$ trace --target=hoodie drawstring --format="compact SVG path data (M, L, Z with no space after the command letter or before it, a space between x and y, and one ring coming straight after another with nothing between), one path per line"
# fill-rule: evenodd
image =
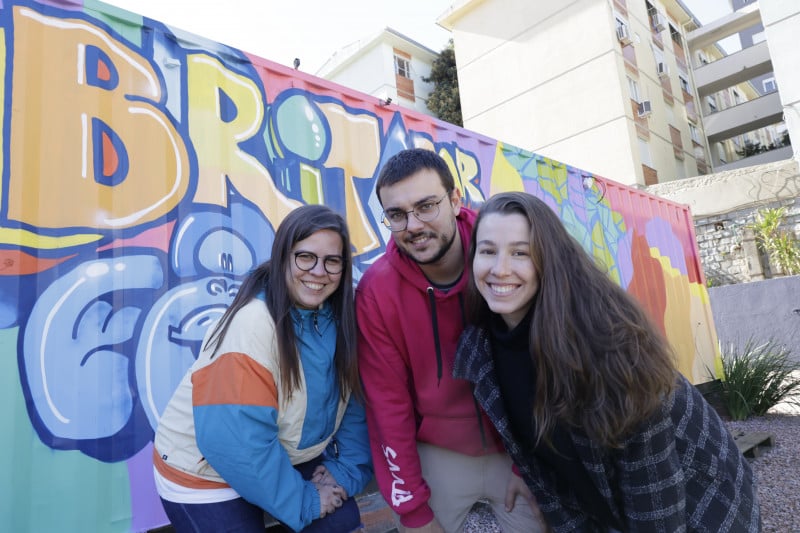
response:
M431 319L433 328L435 348L437 363L437 386L441 383L443 361L442 361L437 314L434 288L429 286L427 289L431 310ZM482 412L479 404L473 393L473 400L483 448L487 449L487 442L486 435L482 420ZM463 295L459 292L458 297L462 322L462 326L466 328L466 320L465 307ZM472 386L474 390L474 384Z
M437 386L441 384L442 370L442 365L443 367L441 352L439 333L438 322L435 299L434 288L429 286L427 289L431 310L431 316L434 338L435 349L437 362Z

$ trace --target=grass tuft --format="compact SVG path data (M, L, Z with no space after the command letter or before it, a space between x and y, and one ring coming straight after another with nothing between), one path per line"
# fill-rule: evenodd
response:
M751 338L745 344L741 350L732 344L721 350L724 376L717 384L721 399L733 420L744 420L751 416L762 416L771 408L782 401L800 405L800 375L794 373L800 370L800 363L790 360L791 350L773 339L760 343Z

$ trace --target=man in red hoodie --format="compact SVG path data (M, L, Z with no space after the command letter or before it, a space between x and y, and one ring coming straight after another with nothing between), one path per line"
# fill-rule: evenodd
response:
M422 149L409 149L392 156L380 172L375 191L384 210L383 222L393 234L384 255L366 270L356 290L356 308L359 327L359 366L366 394L367 419L376 478L381 492L407 532L459 532L470 509L477 500L488 500L504 532L534 532L542 530L538 508L521 478L512 473L512 465L493 426L475 403L469 382L451 377L457 341L464 326L463 293L470 275L466 259L475 213L463 206L448 165L434 152Z

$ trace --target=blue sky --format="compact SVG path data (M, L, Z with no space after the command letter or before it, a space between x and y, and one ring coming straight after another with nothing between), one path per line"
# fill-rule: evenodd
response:
M301 59L301 70L314 74L334 52L358 40L367 39L384 28L389 26L435 51L441 50L449 38L449 33L436 24L437 18L460 0L224 0L103 0L108 3L288 66L297 57ZM703 24L730 12L730 0L682 0Z

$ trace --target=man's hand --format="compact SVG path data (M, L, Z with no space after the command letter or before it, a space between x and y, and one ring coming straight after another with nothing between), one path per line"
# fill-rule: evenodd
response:
M320 499L320 518L323 518L327 515L332 513L341 506L343 502L348 498L343 488L336 485L316 485Z
M417 528L405 528L404 531L406 533L445 533L444 530L436 518L425 526Z
M517 496L524 498L534 512L538 511L538 507L535 498L526 484L522 477L519 476L512 472L508 481L505 499L505 508L508 513L514 510L515 502Z

